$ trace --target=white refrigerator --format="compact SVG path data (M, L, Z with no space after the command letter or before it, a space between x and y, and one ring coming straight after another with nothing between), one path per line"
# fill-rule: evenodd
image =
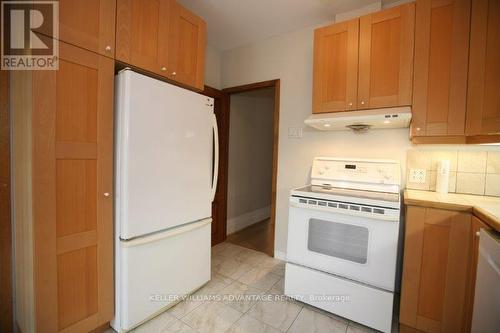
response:
M117 74L115 79L116 119L115 132L115 317L111 324L119 332L128 331L157 315L177 302L179 296L191 293L210 280L211 210L217 184L218 154L217 126L213 105L213 99L137 73L126 68Z

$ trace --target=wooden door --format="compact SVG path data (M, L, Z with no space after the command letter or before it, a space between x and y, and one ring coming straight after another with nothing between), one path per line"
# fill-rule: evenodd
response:
M411 105L413 68L415 3L410 3L361 17L360 22L359 59L358 109L389 107Z
M113 96L114 64L112 59L60 42L59 71L33 71L33 189L34 245L34 277L36 324L37 332L88 332L113 319L113 195Z
M59 0L59 39L64 42L110 57L114 57L115 51L115 30L116 0ZM52 37L51 31L47 30L36 29L36 31Z
M498 13L500 13L500 1L496 0L472 0L472 9L469 72L466 132L467 135L477 135L500 134L500 30L500 22L498 19Z
M418 0L416 8L415 53L413 102L412 135L423 136L465 135L465 122L470 22L470 0Z
M202 90L204 86L205 62L206 36L206 23L199 17L189 11L177 2L173 1L171 5L171 28L170 51L171 51L169 71L170 78L182 84Z
M357 109L358 60L359 18L348 21L339 23L321 28L315 30L314 38L313 101L313 113L333 112L351 110Z
M493 229L479 219L474 216L473 215L472 220L470 236L471 249L470 253L468 282L467 295L466 307L465 316L465 331L470 333L471 327L474 301L476 280L477 265L478 261L479 247L479 237L480 229L490 230Z
M118 0L117 5L116 59L136 67L167 77L170 70L168 67L169 55L169 46L170 32L169 34L171 12L170 12L171 0Z
M469 249L469 236L471 221L471 214L451 211L420 207L408 206L407 211L401 300L400 319L401 323L425 332L463 332L464 327L465 291L467 285Z

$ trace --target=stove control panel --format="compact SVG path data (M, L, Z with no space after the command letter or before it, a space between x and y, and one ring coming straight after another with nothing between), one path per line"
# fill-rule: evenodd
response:
M369 184L383 184L401 186L401 176L400 165L397 161L383 160L353 159L346 159L322 157L318 157L314 159L311 175L312 184L316 185L335 184L346 182L347 183L365 183L365 189L369 189Z

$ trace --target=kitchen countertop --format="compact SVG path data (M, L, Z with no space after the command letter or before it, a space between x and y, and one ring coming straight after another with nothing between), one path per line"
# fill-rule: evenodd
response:
M404 192L404 203L407 205L421 206L442 209L470 212L499 232L500 232L500 197L483 196L451 193L445 194L428 191L406 189Z

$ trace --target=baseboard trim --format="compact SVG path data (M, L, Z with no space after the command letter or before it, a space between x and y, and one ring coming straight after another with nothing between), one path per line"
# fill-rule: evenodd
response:
M247 227L263 220L270 217L271 207L267 206L241 215L227 220L227 235L229 235Z
M279 251L275 250L274 252L274 256L276 259L280 259L281 260L286 261L286 252Z

